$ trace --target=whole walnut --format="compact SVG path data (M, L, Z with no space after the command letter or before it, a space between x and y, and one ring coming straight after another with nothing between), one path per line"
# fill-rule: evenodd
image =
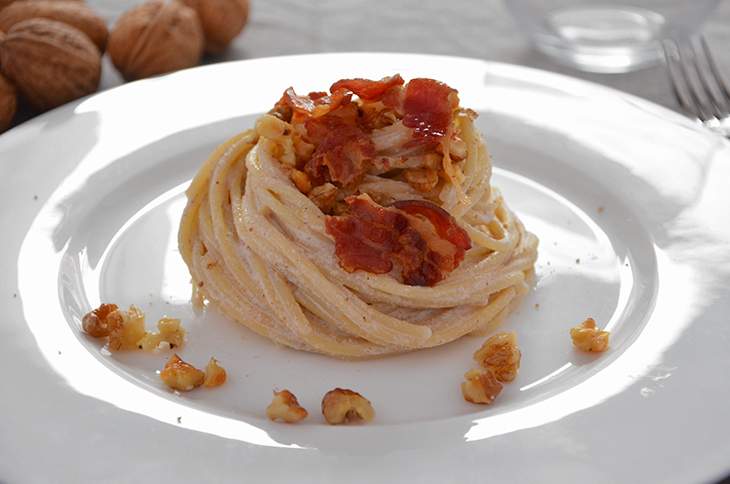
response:
M148 77L194 66L198 63L203 51L203 32L197 15L193 9L176 2L165 2L161 0L151 0L129 10L120 17L111 31L107 49L112 61L126 80L133 80Z
M10 125L16 111L17 105L17 96L15 88L4 76L0 75L0 133L6 130Z
M201 21L205 37L205 49L207 53L218 54L225 50L231 42L243 29L247 21L249 13L249 0L179 0L196 10Z
M10 5L10 4L22 2L27 1L36 1L34 0L0 0L0 10ZM79 3L84 3L84 0L51 0L49 1L60 2L71 1Z
M100 17L89 7L83 3L75 1L34 0L32 1L18 1L0 11L0 30L7 31L14 25L24 20L32 18L44 18L61 22L73 26L86 34L103 53L107 42L108 32L105 21Z
M39 110L47 110L96 91L101 76L101 55L98 49L86 35L77 29L61 22L39 18L33 18L14 25L0 41L0 64L2 71L14 84L30 105Z

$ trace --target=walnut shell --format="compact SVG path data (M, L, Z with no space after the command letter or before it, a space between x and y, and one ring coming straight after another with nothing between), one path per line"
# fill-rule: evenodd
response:
M0 30L8 32L13 25L31 18L44 18L65 23L78 29L86 34L103 53L107 42L108 32L105 21L101 18L89 7L83 3L70 1L37 0L33 1L24 1L16 2L0 11Z
M2 10L6 7L12 4L27 1L37 1L35 0L0 0L0 10ZM50 0L53 1L71 1L79 3L85 3L84 0Z
M249 0L179 0L196 10L201 21L205 38L205 49L207 53L218 54L225 50L231 42L243 29L247 21L249 13Z
M0 133L6 130L10 125L17 109L17 96L15 88L4 76L0 75Z
M50 109L93 92L98 88L101 72L101 56L99 50L84 33L75 28L60 22L38 18L21 21L12 27L4 38L0 40L0 65L4 74L14 82L20 92L34 108L41 110Z
M203 49L203 32L198 18L194 10L177 2L164 2L160 0L151 0L128 11L120 17L110 33L108 51L112 61L126 80L134 80L194 66L199 62Z

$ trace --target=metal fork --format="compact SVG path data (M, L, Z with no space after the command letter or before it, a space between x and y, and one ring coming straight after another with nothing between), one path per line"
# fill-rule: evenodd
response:
M704 37L700 36L680 42L670 39L663 41L663 46L669 79L675 96L684 111L710 129L730 139L730 89L721 74Z

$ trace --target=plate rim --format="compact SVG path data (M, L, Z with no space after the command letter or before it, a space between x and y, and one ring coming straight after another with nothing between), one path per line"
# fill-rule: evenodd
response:
M650 111L661 116L665 121L695 130L703 135L716 136L688 118L677 112L648 100L626 93L614 88L562 74L529 67L474 58L439 55L400 53L383 53L371 52L349 53L337 53L313 54L267 57L255 59L239 60L201 66L154 78L153 80L158 81L174 77L183 77L193 71L214 70L223 66L250 65L258 63L275 62L285 63L294 58L320 58L381 56L431 59L431 60L446 59L474 62L486 65L487 70L505 71L513 73L534 83L539 83L539 79L553 79L559 84L576 84L593 91L607 93L628 101L636 108ZM99 96L113 96L132 85L136 88L151 80L147 79L121 85L80 99L30 119L16 126L0 136L0 152L4 146L4 141L14 137L20 131L36 124L42 124L60 112L69 112L88 99Z

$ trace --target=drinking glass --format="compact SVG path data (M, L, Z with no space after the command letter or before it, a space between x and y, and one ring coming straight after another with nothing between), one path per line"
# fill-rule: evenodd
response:
M557 61L585 71L610 73L630 71L650 65L662 58L661 40L666 38L683 39L696 33L721 0L626 0L622 1L604 0L505 0L505 5L538 49Z

